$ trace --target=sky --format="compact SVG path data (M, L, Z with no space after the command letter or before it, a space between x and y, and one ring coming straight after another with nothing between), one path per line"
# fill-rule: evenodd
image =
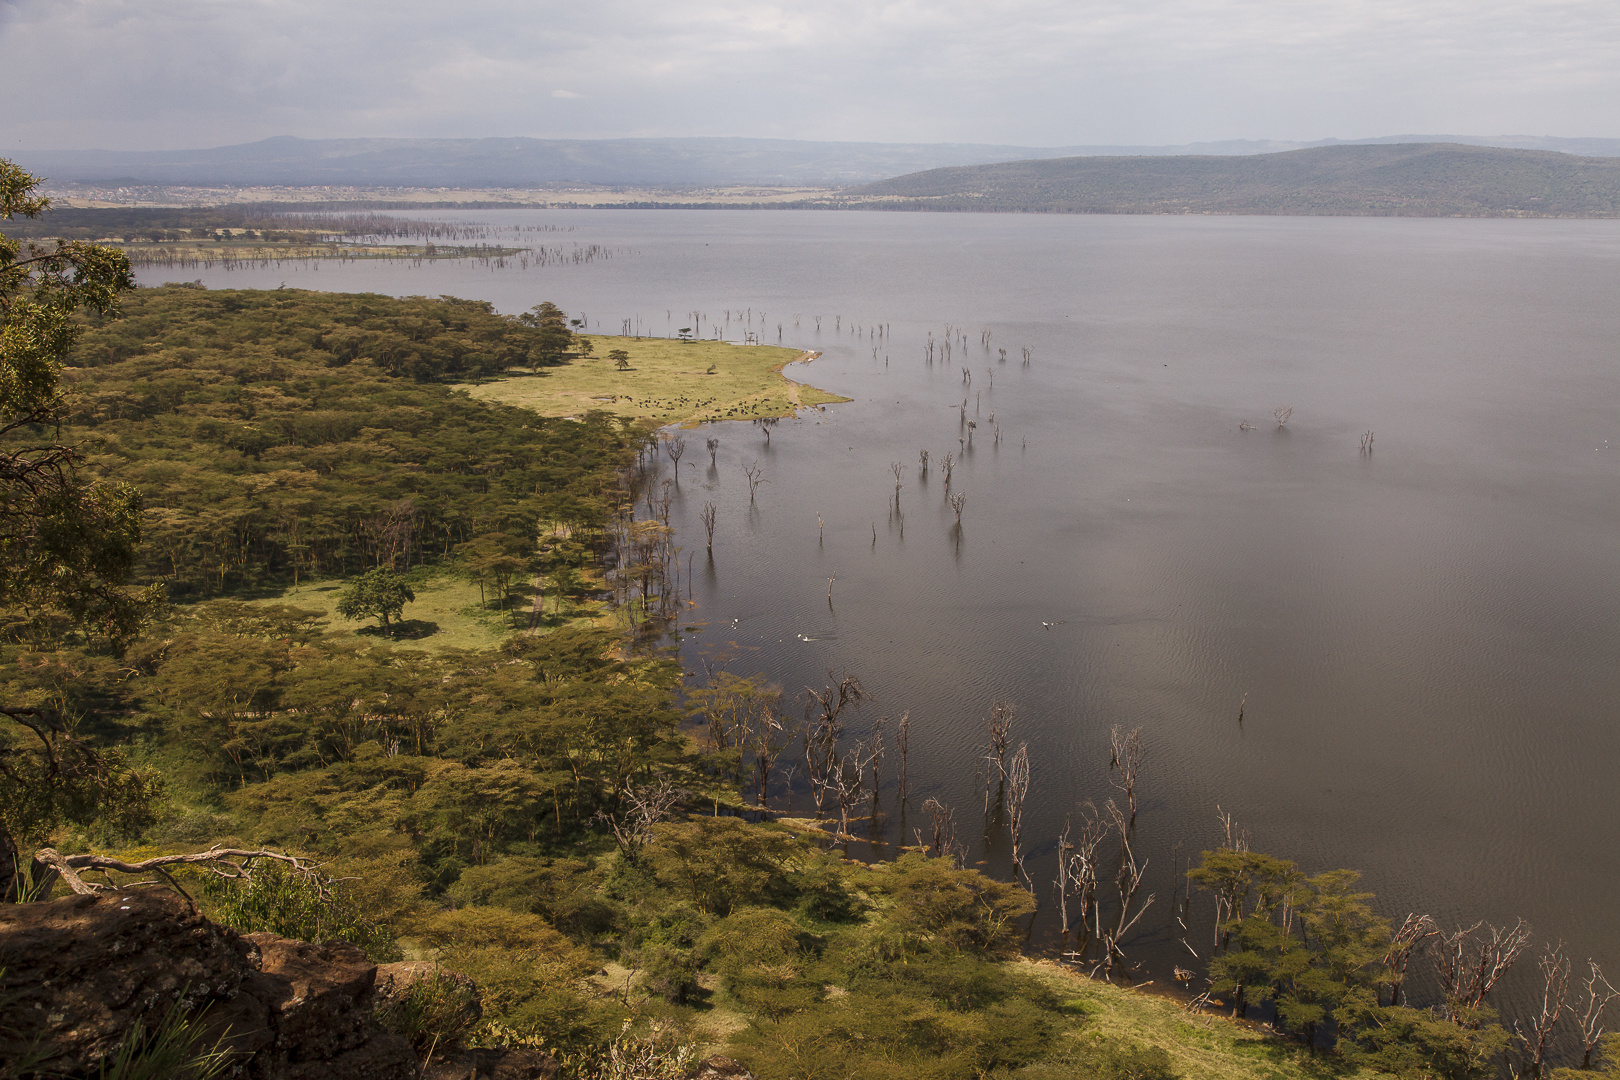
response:
M727 0L0 0L0 150L198 148L254 141L268 136L609 138L655 136L732 136L895 142L975 142L1030 146L1159 145L1234 138L1306 140L1420 133L1620 137L1620 0L899 0L810 0L787 4Z

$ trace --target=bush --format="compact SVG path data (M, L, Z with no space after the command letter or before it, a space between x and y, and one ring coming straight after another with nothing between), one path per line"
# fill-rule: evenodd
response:
M435 1048L458 1046L481 1020L482 1011L478 990L471 980L437 968L419 975L402 988L396 983L391 992L381 997L374 1010L376 1018L384 1028L407 1039L419 1053L430 1053Z
M879 877L880 885L896 900L885 921L902 940L918 945L937 944L983 957L1009 957L1017 952L1018 934L1014 921L1034 911L1034 902L1027 892L1015 885L998 882L972 870L957 870L942 859L929 859L917 853L908 853L892 864L886 881Z
M222 878L209 873L201 877L200 891L209 904L207 913L212 919L241 933L268 932L298 940L317 943L338 939L357 946L375 963L398 960L402 956L391 931L371 918L341 882L332 887L330 900L321 898L312 882L288 869L284 864L266 860L255 866L251 881Z

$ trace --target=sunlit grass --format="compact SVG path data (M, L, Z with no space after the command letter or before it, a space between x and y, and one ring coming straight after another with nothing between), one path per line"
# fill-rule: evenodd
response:
M577 416L594 409L663 426L726 419L753 419L791 414L797 408L849 400L787 379L780 371L785 364L814 355L778 346L744 346L724 342L591 336L595 354L536 374L514 371L500 379L464 387L475 398L524 407L546 416ZM620 371L609 353L621 349L628 354L629 369Z
M1379 1080L1384 1074L1347 1067L1329 1054L1312 1055L1296 1042L1275 1037L1257 1024L1235 1022L1219 1015L1187 1012L1174 1000L1143 990L1130 990L1093 980L1049 961L1015 961L1087 1014L1081 1037L1100 1035L1146 1047L1161 1047L1170 1055L1176 1075L1201 1080Z
M417 600L405 605L400 633L392 640L398 645L436 652L491 649L514 632L528 630L533 594L515 594L507 599L505 612L495 609L493 598L486 596L482 605L478 586L442 568L413 571L409 579ZM389 640L382 636L374 619L350 621L337 613L336 606L345 582L340 579L320 579L285 589L281 594L254 602L281 604L323 612L331 629L378 641ZM544 633L568 625L597 625L609 618L600 602L566 602L562 616L557 614L555 596L546 596L545 615L537 629Z

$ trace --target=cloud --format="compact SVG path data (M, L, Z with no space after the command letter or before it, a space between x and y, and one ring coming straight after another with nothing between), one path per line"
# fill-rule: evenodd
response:
M1415 132L1620 136L1620 11L1613 0L934 0L603 0L587 5L548 0L344 0L8 0L0 9L0 96L30 104L0 119L0 147L178 147L240 142L267 136L530 136L747 135L831 139L1067 144L1176 142L1234 137L1309 138Z

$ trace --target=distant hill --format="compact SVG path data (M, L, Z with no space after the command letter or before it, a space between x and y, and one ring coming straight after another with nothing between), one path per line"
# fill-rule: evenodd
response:
M825 142L739 138L552 140L521 138L457 139L308 139L277 137L252 143L206 149L165 151L18 151L7 155L29 170L58 182L141 185L243 186L273 185L306 186L517 188L557 184L692 186L757 185L833 186L872 181L941 167L1082 156L1256 155L1330 144L1243 140L1154 147L1111 146L1027 147L982 144ZM1366 142L1438 142L1481 143L1602 156L1620 154L1620 140L1396 136Z
M522 138L456 139L347 139L319 140L279 137L248 144L197 150L19 152L12 156L21 166L58 182L117 183L136 185L242 185L517 188L557 184L700 186L705 185L835 185L872 180L940 166L1070 155L1087 148L1043 148L957 144L846 143L736 138L549 140Z
M1251 156L1077 157L935 169L845 189L839 200L851 208L1078 213L1191 213L1304 215L1620 217L1620 159L1576 156L1545 151L1426 143L1339 145Z

